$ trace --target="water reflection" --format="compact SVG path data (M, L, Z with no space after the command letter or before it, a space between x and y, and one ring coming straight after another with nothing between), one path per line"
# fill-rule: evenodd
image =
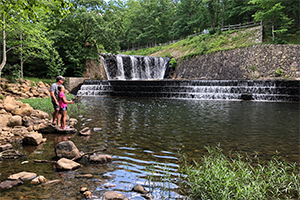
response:
M54 155L54 147L60 140L71 139L82 152L89 152L104 147L108 149L107 153L113 156L114 161L106 165L91 164L83 160L83 166L77 170L60 174L55 171L50 164L38 165L31 163L27 165L21 165L21 161L11 161L1 163L1 181L11 174L21 171L34 169L36 173L43 175L49 179L63 179L63 184L59 184L47 189L40 188L34 193L38 196L46 196L50 199L75 198L78 194L78 188L88 186L93 193L93 199L100 199L104 192L110 190L119 191L131 199L143 199L140 195L130 191L135 184L141 184L154 195L154 199L182 199L176 181L178 172L180 153L185 153L191 159L199 159L206 151L205 146L215 146L219 143L225 154L232 150L251 155L258 154L260 159L267 160L271 158L277 150L289 162L299 162L300 158L299 113L299 104L293 103L278 103L230 101L206 101L162 100L139 98L108 98L90 97L81 99L82 102L92 107L92 111L84 116L80 116L76 127L79 131L85 127L90 127L92 133L90 137L81 137L77 135L62 136L54 135L45 135L48 142L38 149L28 148L27 160L37 159L51 160ZM75 178L77 174L84 174L89 172L95 176L91 179ZM10 191L21 191L22 195L27 194L19 187ZM11 195L11 192L5 192L0 196ZM173 181L169 183L163 177L168 177ZM94 127L101 128L101 130L93 131ZM60 195L56 195L56 191L61 191ZM24 146L23 151L27 151Z

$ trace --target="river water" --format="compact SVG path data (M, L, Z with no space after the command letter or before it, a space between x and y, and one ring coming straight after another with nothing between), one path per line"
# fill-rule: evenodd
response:
M2 182L10 175L22 171L29 171L45 176L48 180L61 179L60 183L49 185L32 185L26 182L22 185L0 193L1 200L14 198L23 199L81 199L79 187L88 187L91 191L94 199L101 199L103 193L109 190L120 192L130 199L144 199L141 195L131 191L132 187L137 184L143 185L145 189L152 192L154 199L185 199L180 193L176 181L178 174L179 159L183 153L190 159L197 160L207 152L205 146L213 147L219 145L226 155L229 151L234 151L251 156L256 156L263 160L269 160L278 151L281 156L289 162L300 162L300 112L299 103L286 103L238 101L162 100L157 99L135 98L116 98L84 97L79 100L91 108L89 112L77 117L78 123L75 127L78 131L88 126L92 131L91 137L82 137L77 134L71 135L56 135L52 134L44 135L49 141L37 147L30 147L22 146L21 142L15 144L15 148L27 154L24 158L13 160L4 160L0 164ZM85 159L81 160L82 167L76 170L64 172L58 172L51 163L38 164L33 162L33 159L50 160L55 156L54 148L58 142L67 139L72 140L80 151L88 152L105 147L109 150L105 152L113 157L113 162L105 165L91 164ZM78 178L76 176L88 173L93 174L93 178ZM161 181L161 177L169 177L174 181L170 183ZM101 128L101 130L94 130L94 128Z

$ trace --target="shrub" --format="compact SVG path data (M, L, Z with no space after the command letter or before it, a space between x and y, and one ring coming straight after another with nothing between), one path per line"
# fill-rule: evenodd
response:
M275 156L272 160L266 163L253 162L249 157L244 157L237 153L233 159L234 155L227 157L223 154L220 147L212 148L207 147L209 155L203 157L200 163L194 161L193 165L188 164L187 159L184 158L180 171L182 175L181 177L183 185L184 191L192 199L274 199L298 199L300 196L300 180L299 167L297 163L291 164L280 160L280 157Z
M174 67L175 68L177 66L177 62L175 58L172 58L170 62L170 67Z

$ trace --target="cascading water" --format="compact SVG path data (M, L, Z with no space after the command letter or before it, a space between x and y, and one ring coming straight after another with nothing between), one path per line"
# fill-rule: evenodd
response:
M211 99L218 100L242 100L265 101L281 101L300 102L300 81L273 80L184 80L163 80L168 64L169 58L150 57L142 56L112 55L108 54L103 54L102 56L107 74L108 80L86 80L78 91L77 96L115 96L138 97L168 98L181 99L196 99L207 100Z
M102 57L108 80L159 80L163 79L167 66L169 59L168 58L141 56L116 55L107 54L103 54Z
M115 96L138 97L167 98L174 99L190 99L213 100L242 100L265 101L281 101L300 102L300 81L286 81L284 80L270 81L234 80L150 80L129 81L114 80L108 81L86 80L77 94L77 96Z

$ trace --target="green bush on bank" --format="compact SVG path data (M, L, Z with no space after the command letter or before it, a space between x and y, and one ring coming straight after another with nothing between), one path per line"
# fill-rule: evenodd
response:
M217 148L207 148L209 155L203 157L200 163L194 161L193 165L190 165L185 157L180 169L184 192L192 199L251 199L255 200L260 199L300 199L300 184L299 163L290 164L286 162L281 161L279 157L275 157L267 163L255 163L248 157L244 157L239 154L237 154L235 159L225 156L220 148L216 147Z

